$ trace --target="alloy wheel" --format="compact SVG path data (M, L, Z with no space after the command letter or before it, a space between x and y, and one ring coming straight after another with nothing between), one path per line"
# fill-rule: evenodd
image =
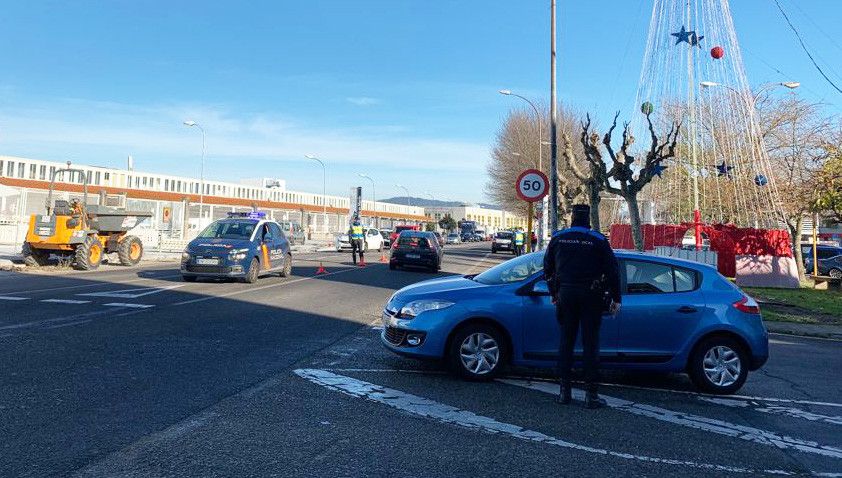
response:
M467 336L463 341L460 348L460 355L462 364L464 368L474 374L483 375L488 373L495 369L499 361L500 355L499 347L495 339L491 336L482 332L477 332Z
M722 345L710 348L705 354L703 360L703 368L706 378L713 384L719 387L727 387L735 383L738 379L741 373L741 361L738 353L729 347Z

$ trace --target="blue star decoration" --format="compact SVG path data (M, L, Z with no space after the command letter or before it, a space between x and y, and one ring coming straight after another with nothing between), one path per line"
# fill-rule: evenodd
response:
M723 161L722 164L715 166L718 171L718 176L725 176L729 178L731 177L730 172L735 168L732 166L727 165L727 163Z
M662 174L668 166L664 166L658 163L652 166L652 175L656 175L660 178L662 178Z
M676 46L682 42L687 42L691 46L698 46L701 48L700 42L705 36L700 36L694 31L687 31L683 25L680 31L675 33L671 33L671 36L677 37Z

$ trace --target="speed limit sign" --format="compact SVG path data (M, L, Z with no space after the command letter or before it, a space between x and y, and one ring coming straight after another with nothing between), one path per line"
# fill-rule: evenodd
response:
M517 179L516 184L516 191L518 196L523 200L529 202L533 202L540 201L548 192L548 178L544 173L536 169L528 169L521 173Z

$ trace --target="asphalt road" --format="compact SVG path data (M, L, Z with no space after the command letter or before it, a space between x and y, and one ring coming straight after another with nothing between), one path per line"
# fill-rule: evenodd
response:
M348 254L320 253L297 255L292 278L267 277L252 285L229 282L182 283L175 264L160 263L129 269L112 266L93 272L49 271L0 275L0 476L652 476L724 476L781 473L799 475L842 474L842 342L773 336L770 362L751 376L738 397L718 398L697 395L684 375L607 374L604 390L612 407L595 411L555 404L550 393L556 389L543 374L515 369L507 379L482 384L462 382L442 372L436 364L424 364L389 354L379 345L377 320L383 305L396 288L437 276L426 272L391 271L371 253L367 268L350 267ZM488 254L488 245L448 246L442 275L478 272L508 257ZM328 270L328 275L315 275L320 260Z

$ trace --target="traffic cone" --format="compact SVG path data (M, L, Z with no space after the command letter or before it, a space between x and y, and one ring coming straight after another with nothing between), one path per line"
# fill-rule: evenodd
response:
M388 261L388 259L386 257L385 252L383 252L381 253L380 262L383 263L387 263Z
M327 274L327 272L323 266L321 261L320 260L319 266L316 272L317 275L326 274Z

